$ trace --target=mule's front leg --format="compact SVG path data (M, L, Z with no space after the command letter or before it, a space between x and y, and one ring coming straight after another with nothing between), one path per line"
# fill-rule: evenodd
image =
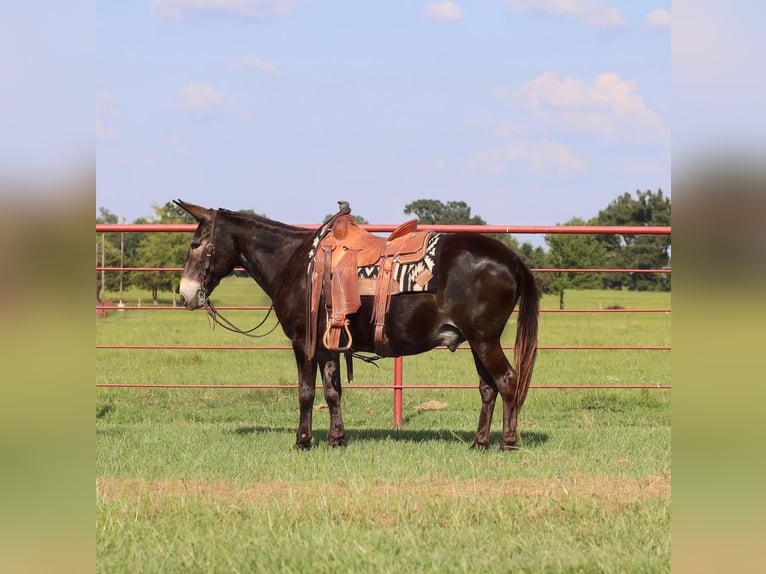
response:
M312 418L315 393L315 385L317 364L315 359L310 361L302 349L294 348L298 370L299 382L298 396L299 394L299 424L296 436L296 447L303 450L310 449L312 440Z
M340 374L339 353L332 353L329 358L325 357L320 358L319 362L321 370L325 400L329 408L330 418L330 427L328 435L328 442L331 447L345 446L346 442L345 437L345 432L340 405L342 392Z

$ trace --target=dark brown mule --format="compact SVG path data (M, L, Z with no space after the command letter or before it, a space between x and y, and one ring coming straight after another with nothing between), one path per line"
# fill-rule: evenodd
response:
M477 233L458 233L441 235L435 261L436 291L393 295L385 327L392 357L418 354L443 344L453 351L465 340L470 346L478 374L482 403L477 431L472 446L484 449L488 446L495 401L499 392L503 402L503 430L500 449L512 449L517 444L517 417L527 395L537 351L539 293L533 275L519 257L499 241ZM329 351L318 341L314 353L307 353L307 270L315 232L253 215L246 215L222 209L214 210L178 201L178 205L199 222L190 247L181 282L180 292L187 308L209 307L209 296L220 281L237 266L243 266L272 300L274 310L285 334L291 341L298 368L300 415L296 442L299 448L310 448L312 440L312 418L317 368L320 372L330 416L329 444L336 447L345 444L345 431L340 408L341 384L338 352ZM354 352L374 352L374 327L371 323L372 297L363 296L360 311L349 316ZM515 350L516 370L511 366L500 345L501 333L518 301L519 305Z

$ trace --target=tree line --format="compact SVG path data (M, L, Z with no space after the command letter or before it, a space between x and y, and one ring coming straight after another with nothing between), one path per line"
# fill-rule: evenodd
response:
M670 268L671 237L667 235L638 235L550 234L543 236L547 248L523 242L508 234L495 234L496 238L509 246L533 269L552 269L612 268L645 270ZM115 267L181 267L185 259L189 243L186 234L164 233L104 233L96 236L96 266ZM671 226L671 201L662 191L638 190L635 194L625 193L613 200L590 219L574 218L560 224L568 226ZM558 293L568 289L670 290L670 273L640 273L547 272L535 274L544 293ZM138 272L97 272L97 300L107 291L113 292L134 287L150 291L154 302L158 302L159 292L177 293L181 272L142 271ZM443 201L432 199L418 199L404 206L403 213L417 218L422 224L465 225L486 225L484 218L471 213L471 207L464 201ZM154 217L137 219L131 223L195 223L191 217L171 202L161 205L153 205ZM101 206L95 223L119 223L119 216ZM355 216L359 223L368 223L362 216ZM255 213L251 210L240 210L245 213Z

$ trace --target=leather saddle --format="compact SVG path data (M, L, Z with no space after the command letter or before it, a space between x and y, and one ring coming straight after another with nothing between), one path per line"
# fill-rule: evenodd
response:
M401 292L396 276L399 265L417 262L424 258L431 231L418 231L416 220L407 221L398 227L386 238L374 235L362 228L353 220L348 202L339 201L340 211L328 222L326 231L320 235L309 269L309 355L313 356L317 334L320 300L323 299L327 320L321 343L329 350L342 352L350 350L353 343L347 316L356 313L361 306L361 296L373 296L373 316L375 349L379 355L390 354L385 323L392 295ZM430 272L425 272L414 281L424 286L432 276ZM360 277L362 267L368 271L373 268L372 278Z

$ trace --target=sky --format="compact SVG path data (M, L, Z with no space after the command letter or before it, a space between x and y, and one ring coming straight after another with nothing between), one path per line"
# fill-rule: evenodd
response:
M151 206L178 198L209 207L252 210L288 224L316 223L337 210L337 200L349 200L353 212L372 223L393 224L405 221L404 205L421 198L463 202L491 225L549 225L594 216L620 194L649 189L671 195L671 2L659 0L501 0L478 2L239 0L97 0L96 5L96 204L129 221L154 214Z

